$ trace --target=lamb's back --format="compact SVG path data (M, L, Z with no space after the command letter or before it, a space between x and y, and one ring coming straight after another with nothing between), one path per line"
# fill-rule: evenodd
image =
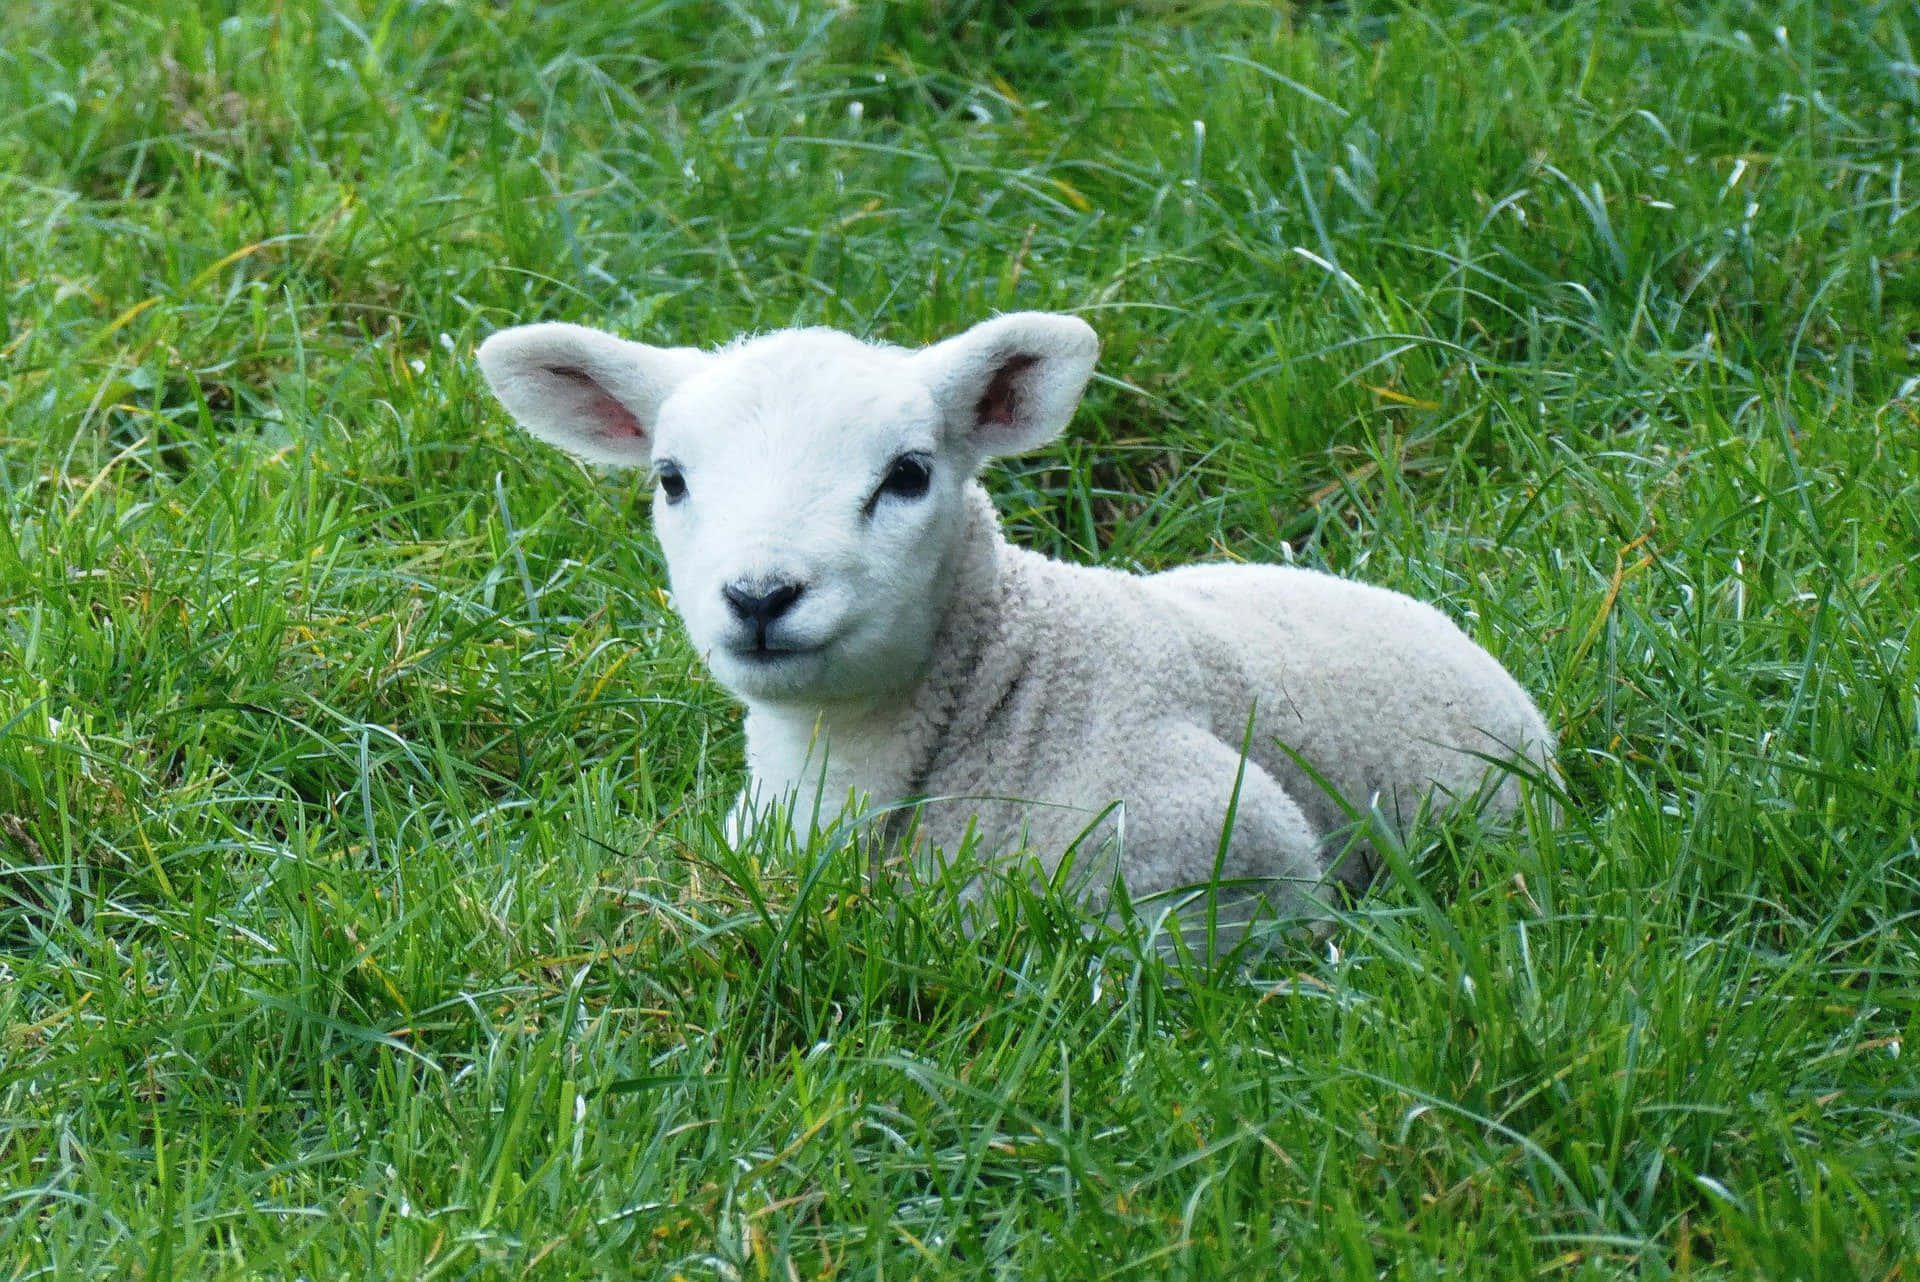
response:
M1531 699L1499 663L1439 610L1400 593L1305 569L1264 565L1188 566L1138 580L1143 596L1158 603L1187 638L1194 672L1161 674L1161 679L1188 685L1191 697L1203 704L1216 734L1238 743L1255 715L1249 755L1279 779L1323 832L1342 827L1345 811L1293 758L1306 761L1351 804L1407 815L1435 785L1457 794L1473 793L1487 770L1487 759L1521 755L1542 762L1551 751L1551 735ZM1495 797L1495 808L1511 806L1514 790L1509 780Z
M1550 751L1550 735L1528 696L1500 665L1440 612L1404 595L1319 573L1275 565L1191 566L1147 577L1069 564L1010 546L1005 554L997 634L981 650L922 794L967 801L928 807L929 833L950 848L970 821L995 838L1030 828L1037 849L1066 844L1107 801L1127 796L1130 780L1166 775L1182 763L1153 756L1179 726L1198 726L1237 752L1240 746L1292 796L1316 831L1330 839L1348 824L1347 812L1313 777L1316 773L1354 806L1407 816L1435 786L1460 795L1474 793L1489 763L1521 750L1538 762ZM1494 809L1510 807L1515 791L1509 781L1494 798ZM1230 796L1231 778L1193 783ZM1033 811L1025 802L1061 803L1066 809Z

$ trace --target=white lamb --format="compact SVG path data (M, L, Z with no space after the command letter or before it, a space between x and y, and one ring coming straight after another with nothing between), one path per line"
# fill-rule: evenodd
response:
M796 824L832 820L849 798L875 805L918 801L920 849L1029 853L1050 873L1078 842L1082 892L1098 908L1116 870L1131 900L1207 885L1236 921L1259 909L1315 913L1318 887L1372 875L1370 848L1352 839L1355 812L1405 821L1421 806L1478 798L1496 815L1516 806L1518 777L1545 769L1554 740L1531 699L1497 662L1436 610L1403 595L1307 570L1266 565L1196 565L1146 577L1062 563L1009 544L976 474L988 459L1038 448L1066 426L1093 368L1099 343L1087 323L1065 314L1006 314L920 351L870 344L828 329L792 330L738 341L717 351L652 347L572 324L538 324L501 331L480 346L479 363L494 392L525 430L594 464L651 465L659 485L652 513L679 614L717 679L745 703L751 788L762 804L785 799Z

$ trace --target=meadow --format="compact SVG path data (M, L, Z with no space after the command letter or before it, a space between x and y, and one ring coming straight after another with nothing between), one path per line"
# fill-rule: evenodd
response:
M1814 2L1343 3L670 0L0 3L0 1278L1915 1278L1920 1242L1920 4ZM547 317L679 344L804 323L917 345L1011 308L1075 310L1103 334L1101 371L1065 440L988 478L1017 539L1066 558L1143 569L1200 558L1297 561L1438 602L1534 690L1561 737L1564 816L1536 804L1513 831L1416 830L1324 947L1290 944L1244 969L1163 955L1137 928L1086 924L1067 897L1009 880L1000 927L972 931L946 885L870 878L853 836L728 847L719 825L743 775L738 711L704 675L666 601L644 477L590 472L518 435L483 392L471 350L496 327Z

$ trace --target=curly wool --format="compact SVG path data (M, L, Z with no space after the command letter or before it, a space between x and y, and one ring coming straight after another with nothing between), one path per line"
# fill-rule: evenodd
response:
M1490 816L1513 811L1519 775L1489 769L1490 759L1547 763L1554 740L1530 698L1500 664L1436 609L1391 591L1304 569L1263 565L1194 565L1147 577L1063 563L1008 543L984 489L970 486L965 527L953 550L953 588L925 676L906 699L844 719L826 711L749 708L749 762L761 795L808 794L810 778L830 805L850 793L875 804L919 800L922 843L951 852L971 837L981 851L1028 851L1048 874L1104 820L1109 849L1079 870L1089 899L1100 901L1103 878L1117 865L1133 899L1220 881L1239 884L1245 897L1295 901L1332 875L1356 887L1374 874L1371 847L1349 841L1351 808L1405 823L1425 801L1482 800Z
M681 617L716 677L747 704L751 785L734 814L734 830L777 812L802 828L836 819L849 801L918 815L918 850L953 854L969 843L989 860L1031 854L1051 876L1071 851L1078 888L1096 906L1117 881L1132 900L1197 886L1237 919L1265 910L1313 915L1329 876L1357 885L1372 872L1356 813L1402 824L1423 805L1482 800L1497 815L1517 804L1515 761L1545 767L1553 741L1533 703L1497 662L1436 610L1394 593L1291 567L1204 564L1143 577L1059 563L1009 544L976 475L988 460L1037 448L1065 428L1093 371L1099 341L1078 317L1014 312L915 351L816 329L775 332L708 352L648 346L575 325L539 324L501 331L478 352L490 385L527 431L593 462L652 467L662 486L652 516Z

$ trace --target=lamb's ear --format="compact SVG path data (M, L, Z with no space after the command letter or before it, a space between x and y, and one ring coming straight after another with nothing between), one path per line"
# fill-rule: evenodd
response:
M517 422L531 434L592 463L631 466L647 465L658 411L675 387L710 358L692 348L659 348L625 340L591 328L563 323L544 323L506 329L493 334L477 349L477 361L493 392Z
M916 352L912 359L944 417L949 439L983 458L1017 453L1038 447L1057 435L1070 419L1091 374L1098 352L1098 339L1090 326L1075 316L1025 311L982 322L962 334Z

